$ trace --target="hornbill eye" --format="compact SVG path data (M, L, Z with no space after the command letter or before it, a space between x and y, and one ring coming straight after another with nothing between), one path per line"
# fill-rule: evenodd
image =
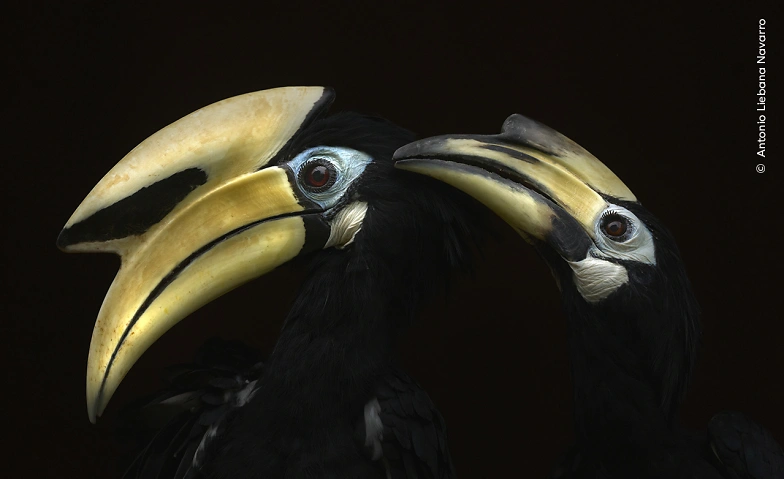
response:
M302 186L309 191L314 192L321 192L330 188L335 182L337 175L334 165L329 161L323 158L314 158L307 162L300 171L299 176L299 180Z
M609 239L616 241L624 241L628 238L629 226L629 219L617 213L609 213L604 216L601 221L601 230Z

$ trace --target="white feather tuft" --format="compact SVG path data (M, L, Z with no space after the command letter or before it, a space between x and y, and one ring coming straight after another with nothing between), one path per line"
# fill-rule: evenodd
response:
M607 297L621 286L629 281L627 269L621 265L588 255L588 257L580 261L574 262L570 261L568 262L574 273L574 279L577 289L586 301L590 303L595 303L600 301Z
M324 247L325 249L333 246L339 249L344 248L353 241L357 233L361 230L362 224L366 214L368 206L366 202L357 201L348 205L339 212L332 221L330 234L329 238Z

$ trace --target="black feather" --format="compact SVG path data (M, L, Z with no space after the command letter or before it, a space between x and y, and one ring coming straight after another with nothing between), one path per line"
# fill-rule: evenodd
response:
M617 259L611 260L625 267L629 281L598 303L590 304L581 296L572 280L573 271L556 253L541 244L538 248L559 279L563 304L569 324L569 344L574 390L575 420L577 443L556 465L552 477L565 478L588 477L668 477L721 478L735 469L756 474L770 465L781 461L781 451L775 452L775 442L763 429L757 430L748 423L731 429L723 419L712 422L713 446L724 464L713 461L704 438L699 439L676 428L677 411L691 379L700 343L699 308L673 235L659 221L639 204L607 197L608 202L624 207L636 215L650 231L654 240L656 264ZM777 477L764 475L741 475L732 477ZM737 437L741 429L745 442Z
M715 415L711 420L708 427L708 438L711 450L718 460L718 466L734 479L771 479L784 477L784 452L781 447L766 429L742 414L733 412L726 412Z
M411 379L396 369L395 341L434 293L447 287L449 278L455 271L470 271L488 214L473 199L439 182L393 168L392 155L399 147L413 140L413 134L381 118L351 113L344 113L315 121L291 139L274 161L284 163L311 146L349 147L370 155L373 159L336 207L325 213L327 221L349 202L364 201L369 205L360 231L345 249L325 249L309 255L309 272L288 314L275 348L261 370L256 360L211 350L207 359L177 372L171 392L156 399L156 405L174 408L169 421L193 426L186 438L180 435L174 451L164 449L166 474L202 474L208 477L372 477L454 477L442 419L428 397ZM380 415L383 425L382 460L373 460L364 441L364 407L376 397L382 407ZM240 387L256 379L253 400L241 407L235 407ZM165 400L187 391L192 391L181 404L167 405ZM217 433L205 448L197 449L209 427ZM196 457L197 467L184 467Z

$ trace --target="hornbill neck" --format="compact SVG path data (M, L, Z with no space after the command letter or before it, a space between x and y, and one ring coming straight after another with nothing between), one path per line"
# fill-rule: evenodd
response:
M574 389L576 430L578 440L621 449L637 447L644 451L646 443L659 442L674 431L677 410L689 382L699 343L698 308L675 248L658 248L658 263L655 267L626 264L630 282L599 304L588 304L582 297L571 280L571 268L558 258L544 256L552 266L561 286L563 307L568 321L569 349ZM666 233L656 228L656 236L663 240Z
M352 268L352 257L344 252L324 252L302 286L282 330L265 372L273 378L279 378L311 397L318 391L304 391L303 388L314 388L322 391L340 389L340 395L347 394L345 386L334 383L351 378L357 386L390 364L393 358L394 342L398 327L390 293L385 287L389 282L382 269ZM298 376L309 381L297 381Z
M602 468L609 477L634 477L639 464L648 463L656 453L673 448L678 442L669 420L671 412L666 410L659 401L655 380L645 365L640 353L645 346L639 338L635 339L614 327L608 327L609 318L576 310L567 306L569 349L574 399L573 408L576 446L582 457L581 469Z
M367 174L368 190L362 191L368 202L368 211L353 243L343 250L331 249L321 251L313 257L310 270L288 315L274 351L265 367L264 376L290 389L292 396L315 408L314 414L322 414L322 405L333 394L338 406L356 408L356 402L369 400L371 383L396 362L395 344L398 337L413 321L424 303L448 285L449 276L457 270L470 271L472 262L472 247L480 241L485 216L474 200L439 183L392 169L369 169ZM406 187L407 195L392 194Z
M640 340L631 338L619 331L606 327L607 318L568 310L569 350L574 391L574 410L577 439L591 443L599 442L607 444L635 442L644 443L654 434L659 437L667 427L672 412L661 406L654 380L639 353L645 346Z

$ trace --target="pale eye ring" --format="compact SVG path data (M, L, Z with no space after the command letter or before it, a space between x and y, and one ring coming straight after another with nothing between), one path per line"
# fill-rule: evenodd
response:
M334 185L338 175L336 168L329 160L317 157L307 161L301 168L298 175L298 180L301 186L308 191L316 193L326 191Z
M625 241L631 236L633 229L630 219L625 216L615 212L608 212L602 216L600 223L600 230L604 236L614 241L619 242Z

